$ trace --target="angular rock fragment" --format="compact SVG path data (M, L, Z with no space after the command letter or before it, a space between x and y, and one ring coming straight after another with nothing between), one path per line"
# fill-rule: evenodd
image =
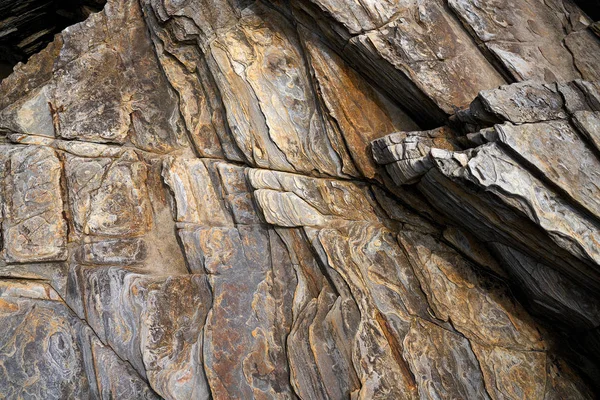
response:
M557 186L580 206L600 219L600 161L593 151L567 121L551 121L534 124L527 124L516 126L508 123L495 127L498 134L498 141L525 160L528 165L533 167L539 175L552 184Z
M74 189L69 192L75 227L79 232L94 235L117 236L138 236L148 231L151 227L151 212L147 190L147 168L134 152L125 152L116 160L105 158L89 158L67 155L65 168L69 185Z
M567 115L563 96L556 84L546 84L535 81L525 81L525 82L502 86L496 89L482 91L466 110L460 110L456 116L463 124L484 125L507 121L517 124L522 123L531 123L559 119L565 119Z
M53 150L47 147L25 146L26 147L3 148L4 201L4 220L2 225L4 244L4 258L8 262L59 261L66 259L66 240L67 226L63 216L63 203L61 185L61 163Z
M212 183L207 168L202 160L186 159L179 158L175 159L170 158L165 161L163 172L164 179L174 193L177 213L177 222L183 222L200 224L204 223L210 226L226 226L232 224L231 216L226 213L223 205L219 199Z
M111 2L104 11L93 15L87 20L66 30L52 48L44 54L51 69L28 84L31 93L26 90L19 105L2 106L0 127L21 133L50 136L94 142L122 143L131 142L143 150L165 152L184 144L184 132L179 117L176 98L159 68L138 2L121 0ZM18 82L22 74L27 75L29 70L17 68L15 73L6 79L7 83Z
M296 32L286 25L279 14L257 3L243 10L240 20L232 30L210 43L210 54L214 60L213 75L222 94L230 125L238 146L252 164L264 168L309 173L314 170L320 173L334 176L342 174L339 154L326 134L322 119L318 116L316 101ZM282 114L278 109L286 109Z
M376 162L386 166L387 171L395 182L399 185L415 183L425 173L433 167L433 158L443 156L443 150L459 150L460 148L454 139L455 134L450 129L442 128L436 130L421 132L400 132L386 136L373 142L373 156ZM430 154L431 148L436 148L436 155Z

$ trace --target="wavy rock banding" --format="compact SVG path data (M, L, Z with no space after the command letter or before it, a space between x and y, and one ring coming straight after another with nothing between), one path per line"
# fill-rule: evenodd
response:
M600 43L597 25L572 1L492 3L474 1L242 0L109 0L103 10L68 28L0 83L0 232L0 397L10 399L297 399L592 399L600 393Z

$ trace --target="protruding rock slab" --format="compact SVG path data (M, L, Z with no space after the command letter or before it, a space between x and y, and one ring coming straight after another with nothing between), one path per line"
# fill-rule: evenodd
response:
M61 164L54 150L50 148L33 146L19 147L3 147L4 198L5 219L3 223L4 257L9 262L59 261L67 259L66 242L67 225L63 215L63 204L61 182Z
M375 161L385 166L399 186L414 184L430 203L456 225L476 236L493 251L485 253L501 262L495 264L506 270L498 276L508 276L531 312L541 317L570 336L597 340L600 252L599 176L600 164L596 142L598 132L595 115L600 106L596 82L578 81L553 84L526 82L481 92L468 109L459 112L452 119L455 149L433 141L429 132L392 134L373 143ZM512 334L497 342L503 330L498 327L487 333L466 332L475 326L490 326L482 323L461 323L465 316L449 315L455 311L461 313L478 303L469 296L469 305L456 307L456 301L465 296L456 292L443 302L454 304L448 310L448 320L469 339L473 339L473 349L481 364L487 387L502 388L494 396L513 396L523 390L518 377L497 376L499 370L512 370L518 375L531 368L551 374L554 367L546 367L547 359L540 356L535 331L517 323L519 313L515 309L503 311L521 338L530 337L518 345L510 343ZM432 272L422 275L429 263L443 269L444 262L428 253L440 249L441 244L432 239L406 240L415 234L401 232L399 238L410 253L421 247L421 267L415 268L426 294L430 284L436 281ZM555 382L550 390L545 384L547 377L540 374L531 377L528 396L562 392L567 386ZM473 261L485 266L490 263L479 256L454 233L444 237ZM455 278L452 285L439 291L447 295L460 287ZM430 297L433 310L443 296ZM592 345L583 352L598 353L597 346ZM507 362L509 353L515 361ZM478 315L483 308L476 305ZM470 276L465 270L460 276Z

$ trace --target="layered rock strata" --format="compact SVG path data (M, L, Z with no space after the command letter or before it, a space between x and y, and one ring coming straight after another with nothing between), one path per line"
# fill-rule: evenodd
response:
M598 390L599 250L600 97L598 84L600 43L589 18L571 1L486 4L475 1L393 1L109 0L104 10L67 29L0 84L0 195L1 201L0 320L0 398L330 399L593 399Z
M599 349L597 345L599 316L598 287L598 254L600 234L598 198L600 164L598 146L600 93L598 83L579 80L567 83L551 84L526 82L481 92L468 108L457 113L452 120L452 126L432 131L394 133L373 142L374 159L385 167L397 185L414 185L436 210L450 220L452 224L477 236L494 254L535 315L548 320L567 334L579 336L587 345L579 350L598 357Z

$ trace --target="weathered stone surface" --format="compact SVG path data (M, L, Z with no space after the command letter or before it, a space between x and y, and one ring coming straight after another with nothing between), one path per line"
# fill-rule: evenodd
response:
M103 345L98 338L93 337L91 341L91 345L98 388L98 398L105 399L109 399L117 397L123 398L157 400L161 398L140 378L129 364L122 361L117 356L109 347Z
M73 190L70 200L76 228L82 233L94 235L117 236L137 236L146 232L151 224L150 207L146 186L147 182L147 172L146 167L133 152L124 152L120 158L116 160L104 158L84 158L67 155L65 171L67 175L67 179Z
M0 398L205 399L592 399L600 389L600 245L600 157L598 60L600 49L587 17L570 1L538 2L417 1L109 0L104 10L67 29L0 84Z
M538 174L565 192L581 206L600 218L600 161L596 157L593 151L580 137L567 121L552 121L535 124L527 124L516 126L509 123L497 126L498 141L517 154L536 169ZM574 164L579 166L573 169Z
M2 155L9 158L3 160L4 190L3 200L4 206L3 236L4 242L4 259L8 262L57 261L66 259L66 223L63 217L63 203L61 185L61 165L54 150L43 147L28 146L10 149L5 147Z
M331 141L337 142L339 147L347 146L351 160L343 160L344 169L350 169L347 174L357 176L357 172L352 172L351 168L358 168L364 177L373 178L377 172L371 158L368 146L371 141L381 136L381 132L388 132L400 129L407 130L416 126L402 110L394 106L367 83L337 55L305 28L299 27L299 33L307 52L315 79L316 92L321 96L323 111L326 117L330 116L331 122L326 125L329 136L337 138ZM332 130L336 131L336 126L340 132L333 136Z
M428 388L425 398L445 397L489 399L484 385L482 373L468 341L460 335L425 321L415 321L404 341L404 355L413 368L421 386ZM469 376L470 379L462 381L456 378L460 376Z
M571 33L565 37L564 42L565 45L573 56L573 61L575 66L583 79L596 81L600 80L600 73L597 68L598 58L597 54L600 49L600 43L597 36L587 29Z
M176 159L164 167L170 168L168 182L174 192L180 223L179 234L185 250L190 270L195 273L208 274L212 295L212 306L204 323L203 353L206 376L213 397L217 398L292 397L285 352L285 339L290 330L291 316L290 307L295 279L289 258L281 241L274 231L262 225L254 210L244 178L243 169L227 163ZM226 194L222 199L209 193L221 193L222 189Z
M544 348L540 335L533 323L519 307L514 305L502 290L484 290L480 288L492 286L484 283L485 279L478 276L458 254L442 244L436 243L433 237L419 234L401 232L399 236L399 240L409 255L424 292L428 297L429 303L440 320L450 321L455 328L471 341L482 344L524 350L540 350Z
M596 150L600 150L600 112L594 111L578 111L573 114L573 123L577 128L589 141L596 149Z
M510 363L519 364L522 356L535 366L528 372L534 380L545 374L546 358L536 356L547 351L547 346L534 323L524 310L513 301L505 287L491 279L478 276L471 264L450 248L439 243L434 236L413 231L400 231L398 243L386 226L395 226L383 218L365 186L345 183L346 196L333 197L328 190L331 181L280 173L250 170L250 183L256 188L255 197L268 222L285 227L302 226L320 260L336 272L336 280L341 280L356 302L361 319L356 338L362 346L378 346L381 357L388 357L386 364L372 363L369 369L383 376L395 376L399 389L393 389L392 383L384 379L376 381L371 373L359 369L358 377L363 384L359 395L368 397L411 396L415 389L432 397L437 392L478 393L482 397L489 380L478 364L484 361L471 351L474 342L486 349L511 349L509 364L505 365L494 359L487 361L499 379L512 380ZM423 378L421 368L431 369L435 364L426 360L448 360L460 351L467 353L454 361L438 361L444 365L430 378ZM470 374L470 388L459 382L447 383L448 389L436 386L463 373L464 369L475 369L475 373ZM437 329L450 335L442 339L425 329L432 324ZM307 304L309 316L316 315L319 301ZM357 212L350 199L372 207ZM444 353L441 343L454 349L452 353ZM378 322L364 325L365 316ZM424 350L420 342L430 344L432 350ZM426 358L419 359L424 351L431 351ZM336 212L324 210L325 205ZM537 358L528 360L533 353Z
M444 113L453 113L455 108L467 105L479 90L500 85L505 81L472 42L469 36L447 11L441 1L430 2L426 5L418 1L387 2L385 5L371 2L366 4L353 0L320 0L311 2L294 2L295 6L305 12L341 52L368 74L382 79L381 85L392 97L397 99L414 113L417 120L422 122L436 120L441 122Z
M231 217L226 212L222 203L218 198L206 166L202 160L186 159L179 158L175 159L170 158L166 160L163 171L165 181L174 193L177 213L177 222L204 224L211 226L225 226L232 225Z
M102 345L89 327L78 319L49 285L33 281L12 281L0 281L0 297L1 317L5 335L2 336L2 372L0 376L0 391L3 398L44 398L48 399L79 398L111 398L117 395L129 395L139 398L156 399L156 395L128 364L124 362L110 349Z
M202 327L211 304L210 290L204 276L187 275L164 277L152 277L122 268L109 267L98 269L83 268L79 271L83 284L83 294L86 319L102 341L112 347L121 357L129 362L142 377L147 378L155 391L164 398L206 398L208 391L202 363Z
M581 53L575 54L567 49L563 42L567 33L580 30L591 22L580 10L566 2L558 2L552 5L535 1L521 0L509 4L505 2L491 3L474 0L449 0L449 5L457 14L467 29L473 32L476 38L484 44L501 62L506 69L518 80L537 79L548 81L566 81L578 78L594 79L594 75L581 70L578 65L581 61L578 56L588 57ZM591 41L592 45L597 45L597 41ZM593 58L595 53L589 53Z
M595 84L581 81L568 84L546 85L531 82L502 87L495 91L482 92L468 109L457 114L454 120L456 127L467 133L462 142L476 148L452 151L431 141L423 143L419 150L420 157L427 160L426 166L411 176L412 180L394 179L398 185L416 182L419 189L432 204L452 220L489 244L507 277L519 290L530 311L577 336L596 335L598 312L597 308L599 223L596 201L598 196L598 153L594 142L597 132L595 121ZM374 157L392 171L390 175L403 176L402 163L412 162L410 153L394 150L409 147L412 134L392 134L374 143ZM521 392L522 383L515 386L516 379L510 385L504 383L509 397ZM505 360L506 354L497 350L481 353L481 358L499 357ZM543 393L545 378L539 376L539 387L529 394ZM483 369L486 380L497 382L495 375ZM522 363L533 363L535 358L533 353L524 358ZM451 318L456 327L461 318L456 316ZM434 249L436 245L433 241L427 248ZM469 307L458 307L451 310L465 310ZM514 321L515 311L508 313ZM514 352L515 346L504 346ZM493 338L491 332L482 336Z
M3 116L0 127L22 133L48 135L86 141L124 143L128 141L145 150L163 152L181 146L184 134L179 117L176 99L160 70L141 13L139 4L135 1L120 1L109 4L104 12L93 15L84 22L69 28L62 34L62 40L56 43L57 51L53 54L52 67L43 81L30 83L32 91L24 96L24 101L0 112ZM15 73L2 82L5 86L17 81L21 72L18 68Z
M2 373L0 377L2 397L9 398L22 398L26 397L58 399L68 397L86 398L90 395L89 390L88 378L85 374L81 350L76 338L76 333L72 330L73 316L69 314L68 309L46 288L24 283L22 288L16 281L0 297L2 308L2 321L4 333L2 337Z
M556 246L565 250L577 259L589 265L593 265L599 261L598 242L600 233L598 229L597 222L588 218L548 188L539 180L527 171L514 165L514 161L495 144L480 148L475 157L469 160L464 170L466 180L487 189L489 194L502 203L514 208L516 212L540 227ZM588 280L588 284L592 285L598 281L595 271L591 267L583 271L579 271L581 280ZM464 171L447 171L457 177ZM533 242L529 245L534 246Z
M555 84L546 84L535 81L528 81L520 83L502 86L498 89L482 91L471 104L467 111L460 110L457 114L458 118L464 123L483 124L504 121L510 121L514 123L530 123L558 119L564 119L567 115L562 94Z

